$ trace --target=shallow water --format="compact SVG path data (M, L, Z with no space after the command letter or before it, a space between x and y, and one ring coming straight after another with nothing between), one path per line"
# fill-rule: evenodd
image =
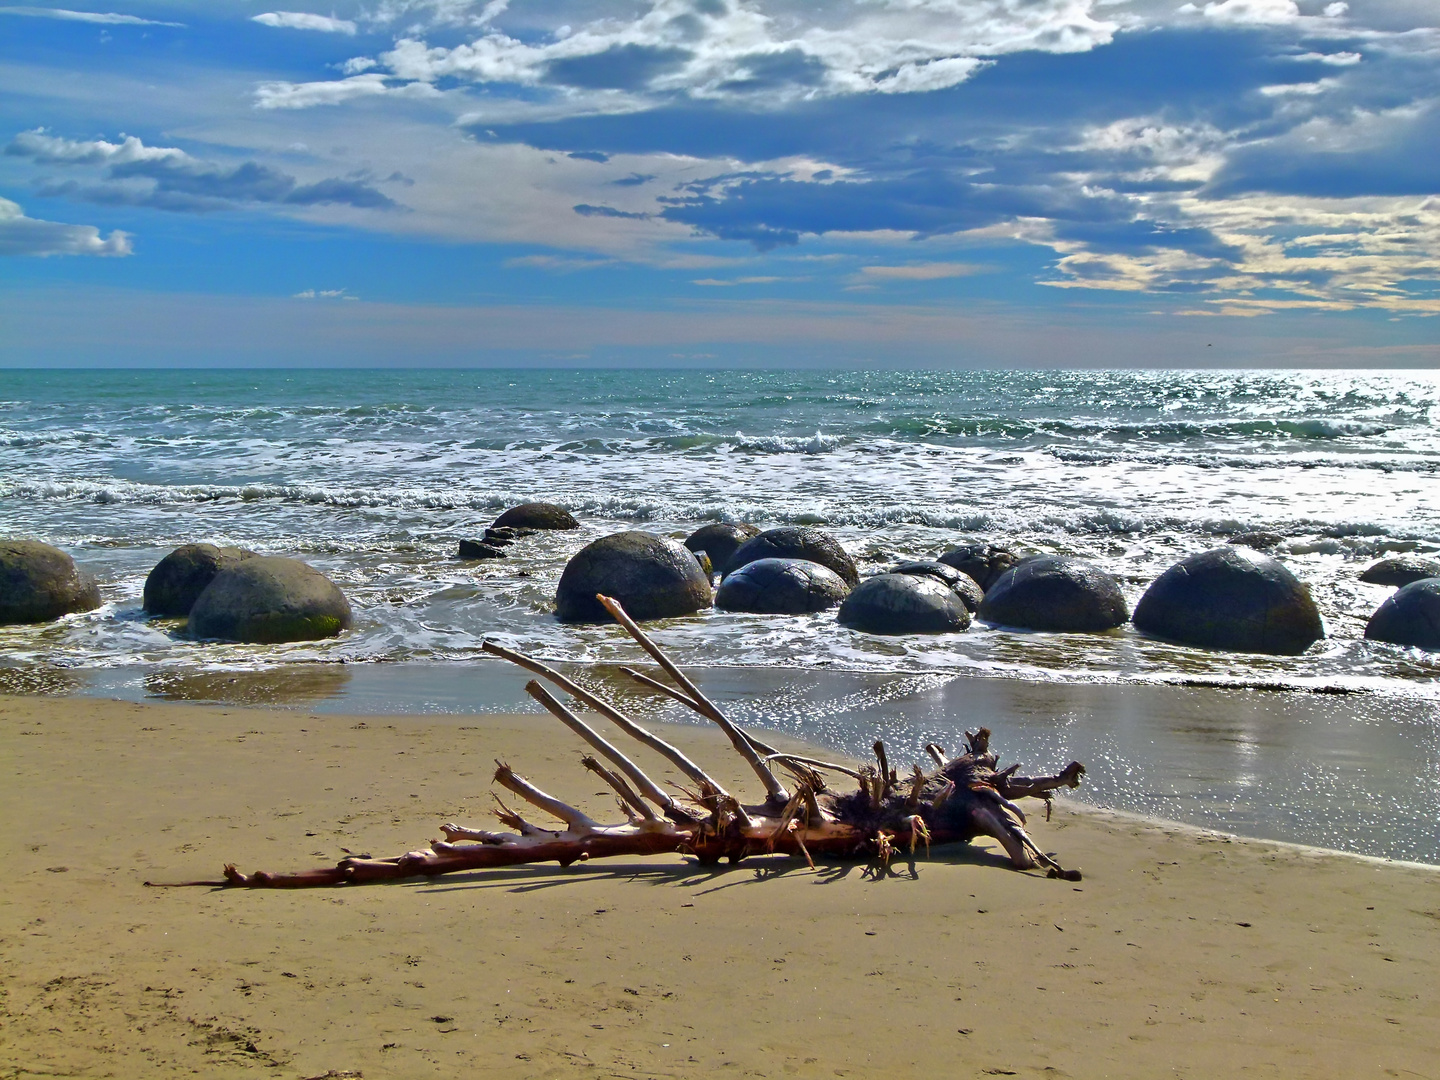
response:
M1083 373L249 372L0 372L0 529L60 544L101 577L107 606L54 627L0 631L0 645L12 659L68 665L260 664L311 659L387 661L472 658L485 634L556 657L602 659L613 652L606 632L562 627L548 616L563 562L590 538L631 526L681 535L710 520L822 524L837 534L866 571L978 539L1091 558L1121 577L1131 602L1175 559L1253 529L1285 536L1277 554L1311 585L1331 635L1300 658L1236 656L1162 645L1125 630L1109 635L1027 635L978 627L962 636L891 641L841 630L830 615L781 620L713 612L667 625L662 636L688 663L801 664L897 671L950 670L1064 680L1143 680L1199 675L1362 687L1402 682L1428 693L1440 668L1434 656L1362 641L1364 621L1390 590L1358 582L1359 569L1385 552L1439 550L1440 382L1433 374L1148 372ZM143 576L174 545L199 539L306 557L342 584L357 608L357 630L336 642L262 649L194 644L139 616ZM464 564L452 558L458 538L473 536L505 506L536 497L567 504L585 521L580 532L529 538L504 563Z

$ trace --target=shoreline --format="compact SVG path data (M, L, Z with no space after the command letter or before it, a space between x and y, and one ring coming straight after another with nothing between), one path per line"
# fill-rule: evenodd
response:
M911 674L790 667L693 665L690 672L738 722L863 758L877 736L894 752L922 760L925 742L954 746L964 730L991 726L1002 758L1040 771L1079 759L1089 771L1081 797L1103 807L1237 835L1419 863L1440 864L1440 836L1434 831L1432 776L1440 771L1440 700L1380 694L1337 695L1204 685L1035 681L987 675ZM404 716L406 723L483 713L536 711L522 687L529 676L497 660L472 663L302 664L246 670L108 671L58 688L96 700L196 702L224 707L287 707L294 711ZM564 671L582 672L641 720L696 722L686 711L640 691L612 664L559 664Z
M711 869L671 856L461 874L427 881L289 892L141 888L142 880L208 877L225 861L279 871L332 862L344 848L394 855L424 842L445 819L485 825L494 757L607 821L616 815L578 765L580 743L535 714L404 718L70 698L0 698L0 756L15 772L0 794L6 879L0 887L0 1078L63 1073L91 1076L266 1075L293 1080L358 1072L366 1077L704 1075L880 1077L908 1067L918 1075L1128 1077L1431 1075L1440 1043L1440 997L1431 972L1440 936L1440 869L1345 858L1057 803L1054 821L1031 815L1037 841L1086 873L1073 885L1007 869L985 846L943 848L872 881L862 866L764 857ZM755 790L721 734L695 725L667 725L665 735L741 791Z

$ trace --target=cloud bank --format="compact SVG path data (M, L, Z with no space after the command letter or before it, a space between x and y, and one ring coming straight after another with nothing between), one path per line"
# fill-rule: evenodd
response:
M0 197L0 256L44 256L67 255L127 256L132 253L130 237L117 229L102 239L99 230L92 226L70 225L27 217L18 204Z

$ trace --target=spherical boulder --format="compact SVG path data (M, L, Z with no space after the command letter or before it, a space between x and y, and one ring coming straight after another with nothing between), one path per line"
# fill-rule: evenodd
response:
M254 552L238 547L219 547L210 543L182 545L163 558L148 575L143 588L143 608L148 614L165 617L186 617L200 594L225 567L255 556Z
M849 587L840 576L828 568L808 560L768 558L746 564L724 579L715 596L716 607L731 611L767 614L807 614L827 609L841 602L849 591Z
M78 571L71 557L61 550L37 541L0 540L0 624L20 624L46 622L68 614L93 610L101 605L98 587L91 577Z
M1092 632L1113 629L1129 620L1129 611L1119 583L1114 577L1092 564L1076 559L1058 556L1041 556L1028 559L1001 575L987 591L978 611L979 617L989 623L1038 631L1067 632Z
M928 577L938 581L950 588L962 601L972 615L977 611L984 594L976 581L967 574L939 561L916 560L898 564L890 568L886 573Z
M852 588L859 583L858 569L838 541L828 534L816 528L801 526L787 526L764 531L743 543L733 554L722 572L726 577L748 563L765 558L800 559L820 564L835 572Z
M1368 639L1435 651L1440 649L1440 576L1414 581L1401 587L1380 605L1367 624L1364 636Z
M612 618L596 599L597 593L613 597L637 620L676 617L710 606L714 597L708 576L703 572L693 553L677 542L642 531L628 531L600 538L580 550L565 566L556 593L556 616L563 622L607 622Z
M723 568L728 564L735 551L744 543L760 533L759 527L743 523L713 523L704 526L690 534L684 541L684 546L693 552L703 551L707 553L713 566Z
M973 544L959 547L946 552L939 557L939 562L957 569L971 577L983 590L987 590L1001 575L1020 563L1023 557L1011 549L989 544Z
M1361 582L1398 587L1402 587L1416 581L1440 576L1440 562L1413 555L1404 555L1382 559L1372 564L1360 575Z
M567 530L579 528L579 522L566 510L558 505L542 502L532 502L519 505L506 510L492 523L492 527L538 530Z
M1278 561L1242 546L1225 545L1182 559L1153 582L1137 604L1133 617L1134 626L1144 633L1186 644L1229 651L1297 655L1325 634L1320 615L1307 587Z
M341 590L324 575L299 559L257 555L223 568L197 598L189 613L188 632L191 637L268 644L334 637L351 625L351 609Z
M960 597L940 581L928 576L887 573L869 578L852 591L841 605L836 619L842 624L868 633L881 634L939 633L963 631L970 625L971 617Z

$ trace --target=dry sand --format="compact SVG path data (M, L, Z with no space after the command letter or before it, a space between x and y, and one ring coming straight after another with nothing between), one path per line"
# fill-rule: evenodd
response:
M444 820L486 823L492 758L502 757L546 789L603 809L574 740L547 717L343 718L293 712L126 704L71 698L0 698L0 1077L58 1076L671 1077L782 1076L1043 1077L1440 1077L1440 872L1229 838L1061 806L1036 839L1086 872L1078 886L1008 869L984 850L944 850L877 880L852 864L809 870L791 860L763 859L707 870L674 856L460 875L431 882L294 892L144 889L144 880L214 877L224 862L275 870L334 862L346 849L392 855L427 842ZM667 732L715 771L739 781L738 758L708 730L679 726Z

